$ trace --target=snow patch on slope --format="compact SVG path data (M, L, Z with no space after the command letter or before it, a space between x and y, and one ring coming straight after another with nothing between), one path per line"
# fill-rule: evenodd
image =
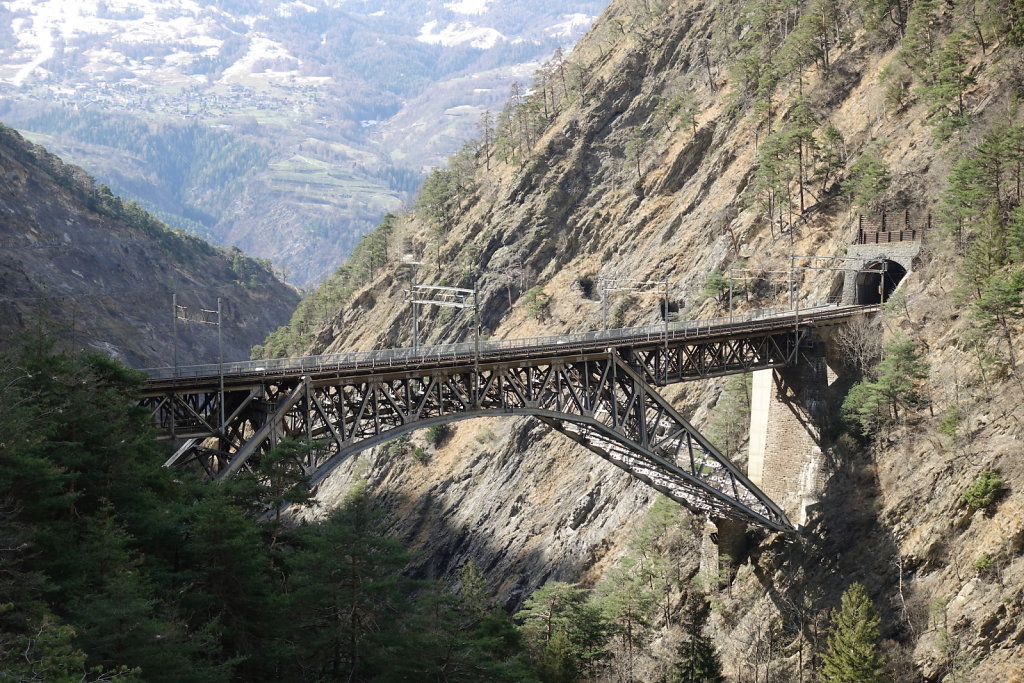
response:
M489 0L456 0L455 2L445 3L443 7L455 13L470 15L484 15L488 10L488 6Z
M489 49L506 37L494 28L479 27L467 22L448 25L436 32L439 22L435 20L426 23L422 26L417 40L421 42L449 47L464 44L480 49Z
M583 33L598 17L579 13L568 15L563 15L563 21L550 27L547 32L549 36L557 38L569 38L579 33Z
M317 8L302 2L292 2L288 3L284 3L277 8L276 13L279 17L288 18L300 12L311 13L315 13L319 10Z
M270 39L264 35L256 34L250 42L247 54L223 71L221 81L226 83L237 82L248 76L253 75L256 64L263 60L287 60L299 65L299 60L293 56L279 43ZM296 72L271 72L267 71L264 75L268 77L276 77L283 78Z

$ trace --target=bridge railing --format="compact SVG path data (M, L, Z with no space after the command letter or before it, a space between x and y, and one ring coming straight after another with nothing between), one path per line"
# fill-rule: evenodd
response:
M407 347L357 352L325 354L293 358L258 360L223 363L224 375L242 376L249 375L260 376L291 372L322 371L334 368L357 369L387 368L398 365L407 366L416 361L427 363L476 355L476 345L473 341L413 348ZM552 347L553 351L576 344L589 345L599 341L608 341L610 346L619 341L653 341L666 339L666 324L662 322L644 326L609 329L562 335L480 341L479 352L484 355L519 349ZM809 315L827 309L837 308L838 302L827 301L796 310L780 307L758 309L747 313L705 319L669 322L667 326L668 335L674 339L694 337L739 324L752 323L797 315ZM188 366L149 368L144 370L154 380L177 378L216 377L221 373L221 365L214 363Z

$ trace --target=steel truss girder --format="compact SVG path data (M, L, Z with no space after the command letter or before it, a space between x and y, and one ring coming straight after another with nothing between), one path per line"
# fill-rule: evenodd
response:
M809 328L803 327L764 335L685 342L675 341L666 344L638 348L633 351L633 357L649 381L659 385L707 378L767 368L789 366L797 362L800 345L809 333Z
M231 392L224 402L244 405L228 420L222 435L211 429L205 436L217 437L217 448L204 447L200 438L174 455L177 463L197 461L212 478L223 478L252 465L283 437L309 439L314 446L305 465L315 485L350 455L419 428L482 416L532 415L692 510L718 517L732 517L777 530L793 529L783 512L660 396L645 376L652 375L646 361L632 365L613 352L480 367L448 368L370 376L311 379L307 377L267 388L265 396L257 398L255 389L242 401L243 392ZM680 369L705 367L695 360L700 354L679 352ZM720 356L743 362L740 347ZM633 360L659 359L655 352L635 354ZM207 397L192 400L206 406L212 400ZM165 411L176 404L167 399Z

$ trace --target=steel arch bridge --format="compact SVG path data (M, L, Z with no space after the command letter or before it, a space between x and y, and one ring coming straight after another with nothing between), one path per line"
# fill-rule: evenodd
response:
M733 518L783 532L793 528L783 511L752 483L656 391L658 385L798 363L800 346L815 326L840 323L877 307L831 306L779 314L760 313L742 317L534 339L379 351L364 353L154 370L142 399L163 437L179 444L166 466L196 463L214 480L250 467L283 438L308 439L313 445L303 466L316 484L350 455L419 428L485 416L533 416L693 511L715 518Z

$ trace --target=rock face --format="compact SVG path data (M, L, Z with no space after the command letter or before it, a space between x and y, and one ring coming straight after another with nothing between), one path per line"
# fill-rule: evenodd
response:
M1017 122L1008 65L1022 55L1005 44L965 61L973 82L964 102L979 127L940 142L927 124L928 105L908 100L894 111L878 81L895 59L899 43L850 25L850 39L776 88L767 107L754 105L737 64L756 55L743 45L752 21L731 3L622 1L612 6L573 53L577 92L559 100L527 155L508 153L474 176L475 189L458 195L454 219L441 227L410 215L390 252L395 262L364 282L326 327L313 351L344 351L410 343L412 322L401 292L408 276L398 258L409 251L421 261L417 281L459 286L479 283L484 333L498 339L599 328L606 313L613 326L660 321L661 289L612 293L602 306L602 277L671 282L668 311L692 318L722 314L725 298L707 295L710 273L732 269L744 292L739 307L783 305L792 262L802 307L843 289L837 271L816 257L842 258L855 238L857 207L851 204L858 159L875 157L888 169L889 183L869 207L935 214L952 161L973 148L986 126ZM987 369L961 343L973 323L952 293L963 258L937 229L894 294L876 335L902 333L915 339L931 373L916 389L926 399L865 445L836 430L839 398L827 400L817 490L802 536L757 541L728 591L715 596L714 631L731 679L807 680L825 646L830 612L849 583L862 581L882 615L884 646L897 680L1020 680L1024 578L1021 439L1019 374L1004 362ZM423 553L420 573L451 579L463 559L473 556L511 607L548 579L596 581L623 551L654 496L644 486L530 421L468 421L453 425L453 434L418 461L383 450L352 458L320 492L325 504L337 499L353 479L365 479L393 512L393 529ZM770 132L789 130L809 101L811 133L823 142L830 125L841 142L827 178L786 191L793 208L767 213L766 146ZM712 433L722 419L721 380L667 388L665 393L696 426ZM423 310L419 321L422 338L433 342L469 340L472 321L445 311ZM1002 476L1001 498L984 510L970 512L962 496L984 470ZM689 92L695 121L664 116L665 103ZM953 408L961 418L951 438L939 423ZM841 368L841 386L854 380L850 368ZM1019 347L1020 324L1012 323L1012 341Z
M93 187L91 179L79 168L67 166L41 148L32 146L11 129L0 128L0 314L4 342L21 332L42 332L57 338L62 348L87 348L103 352L136 367L173 365L176 348L179 365L218 362L219 346L215 312L221 299L224 361L247 359L250 348L287 319L299 299L296 292L276 279L264 266L237 251L217 250L198 239L172 232L137 208ZM177 293L178 321L172 315L172 299Z

